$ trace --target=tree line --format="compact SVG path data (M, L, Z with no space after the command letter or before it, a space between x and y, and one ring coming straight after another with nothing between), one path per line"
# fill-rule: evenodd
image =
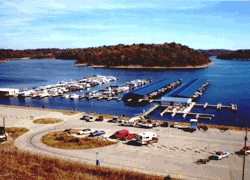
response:
M221 54L217 56L218 59L229 60L250 60L250 50L236 50L238 51L233 51L230 53L225 54Z
M208 56L186 46L174 43L165 43L160 45L150 44L141 44L125 45L121 44L114 46L105 46L94 48L85 49L85 51L77 54L77 60L76 64L103 65L107 67L120 66L136 65L149 66L177 67L194 66L203 65L207 64L211 62Z
M204 65L211 62L208 56L200 52L190 48L184 45L178 44L174 43L154 44L140 44L126 45L120 44L113 46L104 46L87 48L69 49L52 49L20 50L0 50L0 59L17 58L22 58L29 57L34 59L45 58L68 59L77 60L76 64L99 65L103 65L107 67L118 66L138 65L147 66L179 67Z

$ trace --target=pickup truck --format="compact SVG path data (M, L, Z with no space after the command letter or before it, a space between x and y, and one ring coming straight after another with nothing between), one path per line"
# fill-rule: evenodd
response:
M116 131L114 135L113 133L114 138L122 138L126 135L130 133L129 132L128 130L119 130L121 131Z

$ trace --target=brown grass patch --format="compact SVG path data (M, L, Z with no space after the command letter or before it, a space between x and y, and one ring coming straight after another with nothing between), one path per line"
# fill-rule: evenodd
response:
M10 127L6 128L6 131L11 138L15 139L25 133L29 131L30 130L26 128L14 127Z
M139 173L137 172L123 170L113 169L106 167L94 166L81 163L67 161L49 157L45 156L37 155L25 152L21 152L17 150L1 150L0 163L1 163L0 174L0 179L41 179L43 180L48 179L55 180L60 179L79 180L84 179L91 180L110 180L108 179L117 180L162 180L165 178L163 176L159 176Z
M37 119L33 121L33 123L38 124L50 124L59 123L63 121L63 120L56 118L40 118L42 119Z
M52 147L64 149L88 149L102 147L115 144L118 142L115 142L107 140L100 140L96 138L90 137L80 138L72 136L68 133L62 132L52 132L42 137L42 142L47 145Z

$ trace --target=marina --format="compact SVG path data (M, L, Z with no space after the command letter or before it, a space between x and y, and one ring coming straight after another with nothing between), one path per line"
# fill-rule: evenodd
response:
M203 109L210 108L216 108L217 110L226 109L230 109L233 111L237 111L237 105L233 104L229 106L222 105L222 103L218 103L217 105L209 105L208 103L202 104L196 104L196 101L198 97L202 96L203 93L206 89L209 84L209 82L204 80L205 79L193 79L193 80L177 88L173 91L170 92L161 98L161 100L147 99L139 99L138 102L147 101L149 102L147 103L159 103L155 105L154 105L142 114L143 117L148 118L149 118L152 113L156 112L159 108L162 109L160 116L163 116L167 114L170 114L172 118L176 116L177 115L181 115L185 120L186 116L193 116L197 119L208 120L210 121L214 116L214 114L194 113L191 112L194 107L203 107Z
M209 83L206 89L200 96L193 100L196 104L189 113L206 114L212 114L215 116L209 121L203 123L211 124L241 126L239 123L244 123L249 124L247 120L249 116L247 115L248 111L247 105L250 98L246 90L250 89L246 73L241 74L237 73L242 69L248 70L249 66L244 61L222 61L215 58L211 58L214 65L203 70L185 70L167 71L125 70L107 69L87 67L76 67L72 66L73 62L69 60L45 60L41 61L37 60L32 61L28 60L13 60L5 64L1 64L2 72L1 88L24 89L35 89L40 86L55 85L59 82L68 82L72 79L80 80L83 77L90 77L99 74L103 76L113 76L120 80L113 81L108 84L102 84L91 87L86 90L76 90L57 95L55 94L49 97L40 98L35 95L26 98L20 97L4 96L0 98L0 103L3 105L42 107L53 109L60 109L71 110L75 108L79 111L88 112L95 112L101 114L119 115L124 113L129 117L134 117L135 114L142 113L144 109L150 109L154 104L159 104L164 96L157 98L139 98L139 106L129 106L123 102L123 94L109 96L96 96L89 100L85 95L90 91L98 91L104 89L105 86L121 86L137 78L144 79L152 79L153 83L161 80L162 78L175 80L182 79L183 81L182 86L196 78L204 79L201 85L192 91L192 96L208 79ZM161 104L162 107L157 109L155 113L150 113L150 118L166 121L170 120L178 122L178 121L185 122L196 116L181 114L177 113L172 117L172 113L167 113L162 116L160 115L167 107ZM79 99L70 99L69 96L73 94L79 94ZM229 71L223 68L224 66L235 67ZM220 110L215 107L220 101L222 105ZM30 70L26 71L22 67L24 63ZM125 91L124 94L134 91L132 89L129 91ZM172 93L180 86L168 93ZM206 105L204 108L198 104ZM162 87L158 86L156 91ZM208 105L214 105L214 107L206 106ZM228 105L228 109L223 107ZM174 97L177 98L185 98L183 97ZM179 103L178 106L183 106Z
M232 104L229 106L222 105L222 103L218 103L217 105L209 105L208 103L202 104L196 104L197 98L201 96L209 84L207 80L197 78L183 84L183 80L181 79L173 81L173 79L163 79L153 84L151 79L145 80L136 79L119 86L113 86L105 87L99 90L88 91L87 93L81 95L77 94L66 94L69 92L84 90L88 90L89 88L117 80L117 78L110 76L104 76L96 75L98 76L86 77L80 80L72 80L68 82L60 82L55 85L51 85L41 86L37 88L24 90L18 93L18 97L26 98L29 97L35 98L56 97L61 96L61 98L68 98L72 100L81 99L85 98L89 100L95 99L100 100L106 100L108 101L115 100L119 102L123 100L124 104L138 106L144 104L157 103L142 113L141 117L148 118L159 109L161 109L160 117L162 116L170 114L173 119L177 115L181 115L184 119L188 116L192 116L197 119L208 120L210 121L214 116L213 114L195 113L191 112L194 107L206 109L207 108L216 108L217 110L226 109L230 109L233 111L237 111L237 104ZM124 94L122 98L114 95L119 95L130 90L130 92Z

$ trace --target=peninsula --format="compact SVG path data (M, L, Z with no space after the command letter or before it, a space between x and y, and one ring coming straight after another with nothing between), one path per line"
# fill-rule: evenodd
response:
M75 63L76 66L89 66L109 68L136 69L181 69L183 68L187 69L200 68L204 68L212 64L208 55L183 45L172 42L173 43L155 44L138 44L128 45L120 44L113 46L106 46L86 48L70 49L48 49L8 50L0 49L0 60L17 59L58 59L77 60Z
M163 69L194 68L203 68L211 65L211 61L210 61L208 56L201 53L186 46L174 43L165 43L160 45L152 44L134 44L129 46L120 44L115 46L105 46L96 48L86 49L85 53L79 54L77 62L74 64L77 66L94 66L110 68L135 69L141 68L146 69Z

